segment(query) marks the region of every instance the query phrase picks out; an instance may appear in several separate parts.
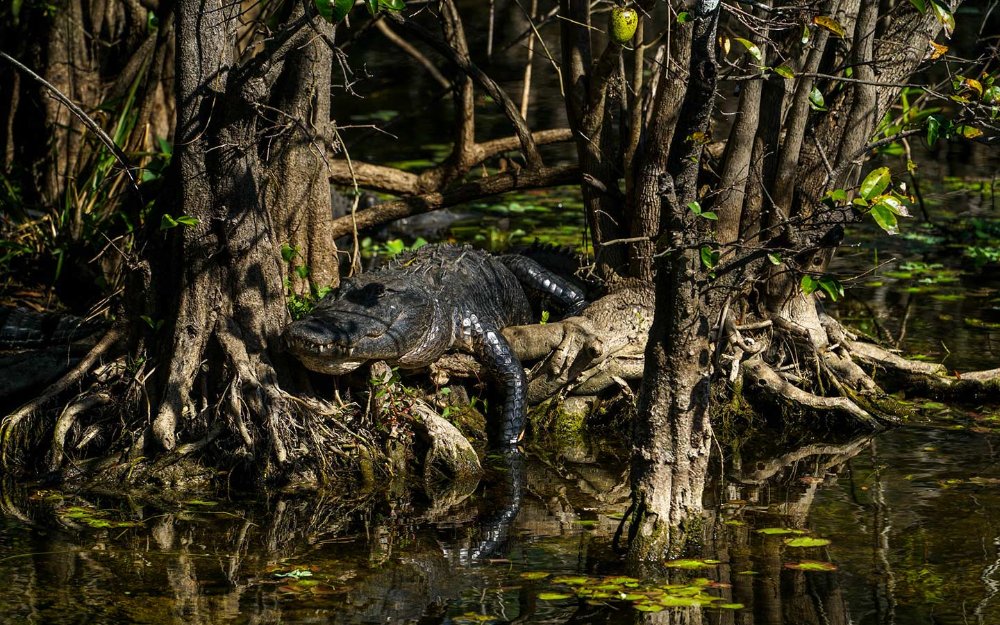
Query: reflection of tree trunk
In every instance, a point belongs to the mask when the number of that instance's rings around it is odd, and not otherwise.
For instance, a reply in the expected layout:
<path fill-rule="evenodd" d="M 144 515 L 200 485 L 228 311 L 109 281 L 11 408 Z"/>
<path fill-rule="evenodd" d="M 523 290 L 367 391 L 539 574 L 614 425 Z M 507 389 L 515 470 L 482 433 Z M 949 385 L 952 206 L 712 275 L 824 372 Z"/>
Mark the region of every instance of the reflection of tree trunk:
<path fill-rule="evenodd" d="M 870 451 L 873 470 L 873 484 L 871 490 L 873 505 L 873 520 L 872 535 L 874 539 L 874 568 L 879 587 L 876 593 L 876 609 L 879 623 L 883 625 L 893 625 L 895 621 L 895 577 L 889 561 L 890 546 L 889 541 L 891 529 L 891 516 L 885 497 L 882 481 L 876 441 L 872 441 Z"/>

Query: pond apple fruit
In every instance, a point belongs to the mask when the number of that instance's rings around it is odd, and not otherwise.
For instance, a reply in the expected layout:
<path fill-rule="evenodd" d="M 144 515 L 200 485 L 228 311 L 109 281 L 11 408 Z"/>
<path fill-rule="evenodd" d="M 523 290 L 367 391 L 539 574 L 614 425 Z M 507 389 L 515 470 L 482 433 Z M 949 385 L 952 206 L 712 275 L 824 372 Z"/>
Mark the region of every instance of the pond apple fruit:
<path fill-rule="evenodd" d="M 609 27 L 609 36 L 616 42 L 623 45 L 629 42 L 636 32 L 638 23 L 638 15 L 637 11 L 631 8 L 617 6 L 612 9 Z"/>

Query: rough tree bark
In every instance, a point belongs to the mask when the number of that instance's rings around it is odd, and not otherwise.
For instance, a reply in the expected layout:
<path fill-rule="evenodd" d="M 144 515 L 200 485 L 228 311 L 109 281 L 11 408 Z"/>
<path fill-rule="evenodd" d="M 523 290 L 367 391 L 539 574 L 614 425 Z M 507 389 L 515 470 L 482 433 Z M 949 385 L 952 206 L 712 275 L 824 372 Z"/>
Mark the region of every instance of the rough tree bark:
<path fill-rule="evenodd" d="M 280 257 L 283 242 L 297 247 L 301 262 L 315 263 L 317 278 L 331 284 L 337 276 L 332 240 L 319 228 L 331 222 L 330 199 L 325 163 L 330 119 L 331 28 L 307 1 L 288 4 L 261 48 L 240 43 L 246 25 L 240 5 L 218 0 L 180 0 L 176 6 L 176 145 L 164 190 L 146 224 L 136 256 L 131 257 L 124 299 L 128 312 L 78 367 L 46 393 L 4 419 L 4 465 L 32 461 L 22 456 L 46 432 L 44 403 L 82 381 L 95 384 L 92 393 L 108 388 L 126 401 L 120 425 L 90 421 L 107 444 L 95 472 L 141 465 L 143 457 L 176 459 L 213 443 L 217 461 L 253 466 L 244 478 L 287 478 L 294 470 L 304 479 L 322 480 L 327 467 L 335 410 L 325 404 L 292 398 L 281 388 L 295 385 L 279 375 L 284 360 L 277 341 L 289 320 L 284 287 L 291 268 Z M 74 407 L 56 428 L 49 467 L 61 468 L 64 433 L 82 411 Z M 118 365 L 94 369 L 97 364 L 121 358 Z M 179 223 L 162 231 L 167 215 Z"/>

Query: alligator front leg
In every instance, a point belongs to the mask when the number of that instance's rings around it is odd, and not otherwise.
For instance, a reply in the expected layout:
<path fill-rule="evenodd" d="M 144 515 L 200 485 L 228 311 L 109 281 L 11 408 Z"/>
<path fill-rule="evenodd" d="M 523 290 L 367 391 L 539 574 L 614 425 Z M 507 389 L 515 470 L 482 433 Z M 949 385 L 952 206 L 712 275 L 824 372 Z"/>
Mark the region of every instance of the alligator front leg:
<path fill-rule="evenodd" d="M 504 337 L 495 328 L 485 328 L 474 322 L 473 345 L 477 357 L 483 365 L 488 378 L 494 383 L 502 398 L 502 408 L 498 411 L 491 407 L 487 429 L 491 447 L 504 447 L 516 445 L 522 436 L 526 417 L 526 404 L 527 382 L 524 370 L 518 358 Z"/>

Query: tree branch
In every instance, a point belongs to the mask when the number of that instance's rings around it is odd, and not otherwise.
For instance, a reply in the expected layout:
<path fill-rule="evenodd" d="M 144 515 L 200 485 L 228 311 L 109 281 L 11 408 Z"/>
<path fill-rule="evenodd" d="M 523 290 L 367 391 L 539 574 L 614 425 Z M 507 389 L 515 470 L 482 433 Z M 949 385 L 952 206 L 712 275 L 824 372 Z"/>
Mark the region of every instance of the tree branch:
<path fill-rule="evenodd" d="M 524 119 L 511 99 L 501 87 L 470 59 L 467 54 L 463 55 L 445 42 L 432 35 L 428 31 L 412 20 L 406 20 L 402 26 L 424 41 L 472 78 L 490 95 L 513 126 L 529 168 L 541 169 L 543 164 L 540 154 Z"/>
<path fill-rule="evenodd" d="M 523 170 L 498 174 L 462 185 L 446 192 L 433 192 L 380 204 L 372 208 L 358 212 L 353 216 L 347 216 L 339 218 L 333 222 L 331 235 L 335 238 L 352 233 L 355 226 L 360 229 L 376 225 L 397 219 L 512 191 L 579 183 L 579 169 L 574 166 L 561 166 L 537 170 Z"/>

